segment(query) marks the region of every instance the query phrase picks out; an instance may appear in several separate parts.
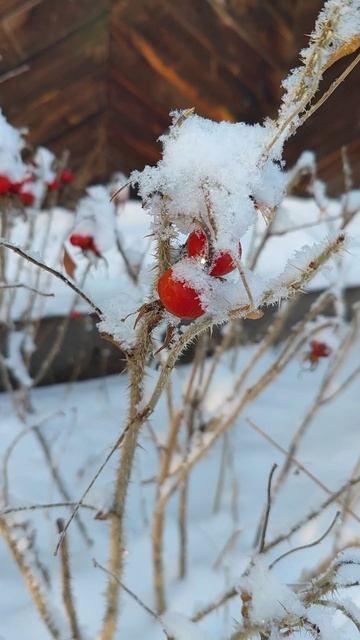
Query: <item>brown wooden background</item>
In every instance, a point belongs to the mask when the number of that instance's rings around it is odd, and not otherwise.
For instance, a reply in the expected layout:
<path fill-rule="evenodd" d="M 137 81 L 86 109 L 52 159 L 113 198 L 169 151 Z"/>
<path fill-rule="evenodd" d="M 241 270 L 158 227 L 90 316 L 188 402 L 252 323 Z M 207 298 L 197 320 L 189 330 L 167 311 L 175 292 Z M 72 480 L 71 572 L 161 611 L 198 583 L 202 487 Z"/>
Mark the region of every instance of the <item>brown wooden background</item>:
<path fill-rule="evenodd" d="M 296 62 L 298 51 L 305 43 L 322 2 L 315 0 L 94 0 L 0 0 L 0 104 L 13 125 L 30 127 L 31 142 L 44 144 L 58 152 L 67 147 L 71 152 L 73 167 L 81 172 L 84 180 L 102 179 L 114 170 L 128 171 L 156 161 L 160 152 L 156 139 L 168 125 L 170 109 L 194 106 L 199 114 L 216 119 L 255 121 L 275 115 L 281 96 L 280 81 Z M 314 149 L 318 155 L 322 177 L 331 182 L 332 191 L 341 191 L 343 184 L 340 150 L 346 144 L 353 169 L 355 185 L 360 185 L 360 124 L 358 91 L 360 71 L 358 67 L 326 104 L 288 145 L 288 159 L 292 162 L 303 148 Z M 349 63 L 345 60 L 328 72 L 324 87 Z"/>

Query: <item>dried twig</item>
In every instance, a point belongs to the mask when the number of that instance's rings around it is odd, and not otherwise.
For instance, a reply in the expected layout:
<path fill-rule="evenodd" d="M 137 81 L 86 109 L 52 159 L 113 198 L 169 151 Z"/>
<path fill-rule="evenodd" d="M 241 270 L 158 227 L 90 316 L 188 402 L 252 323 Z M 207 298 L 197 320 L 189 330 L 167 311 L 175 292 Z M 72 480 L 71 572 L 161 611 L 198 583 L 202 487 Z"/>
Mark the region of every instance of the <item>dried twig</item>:
<path fill-rule="evenodd" d="M 80 631 L 71 585 L 70 556 L 67 541 L 65 540 L 61 548 L 60 553 L 62 588 L 62 594 L 64 606 L 69 622 L 72 635 L 72 640 L 82 640 L 83 637 Z M 63 530 L 64 523 L 62 519 L 57 519 L 57 527 L 59 532 Z"/>
<path fill-rule="evenodd" d="M 23 554 L 20 549 L 15 538 L 12 534 L 10 526 L 6 523 L 4 519 L 0 518 L 0 531 L 23 577 L 25 583 L 30 593 L 33 602 L 40 616 L 52 637 L 56 639 L 61 638 L 61 633 L 51 613 L 49 606 L 33 573 L 26 561 Z"/>
<path fill-rule="evenodd" d="M 118 577 L 111 572 L 94 559 L 93 558 L 93 563 L 95 568 L 99 568 L 107 575 L 111 578 L 118 583 L 119 587 L 127 593 L 139 606 L 155 620 L 160 624 L 165 635 L 168 640 L 174 640 L 168 633 L 164 627 L 160 616 L 141 600 L 140 597 L 127 587 L 124 583 L 120 581 Z"/>
<path fill-rule="evenodd" d="M 279 562 L 290 555 L 296 552 L 316 546 L 322 542 L 334 527 L 337 520 L 340 514 L 340 511 L 337 511 L 331 523 L 324 533 L 318 538 L 314 541 L 310 543 L 298 546 L 294 548 L 289 550 L 282 554 L 272 562 L 269 566 L 269 570 L 273 569 L 274 566 Z"/>
<path fill-rule="evenodd" d="M 259 548 L 259 554 L 264 553 L 265 541 L 268 524 L 271 507 L 271 493 L 272 479 L 275 471 L 278 465 L 274 463 L 271 469 L 268 480 L 267 489 L 267 501 L 263 524 L 260 537 Z"/>
<path fill-rule="evenodd" d="M 101 309 L 80 289 L 60 272 L 57 270 L 47 265 L 40 260 L 35 258 L 19 247 L 3 239 L 0 239 L 0 245 L 12 251 L 36 266 L 48 272 L 60 280 L 78 294 L 93 310 L 100 319 L 103 315 Z"/>

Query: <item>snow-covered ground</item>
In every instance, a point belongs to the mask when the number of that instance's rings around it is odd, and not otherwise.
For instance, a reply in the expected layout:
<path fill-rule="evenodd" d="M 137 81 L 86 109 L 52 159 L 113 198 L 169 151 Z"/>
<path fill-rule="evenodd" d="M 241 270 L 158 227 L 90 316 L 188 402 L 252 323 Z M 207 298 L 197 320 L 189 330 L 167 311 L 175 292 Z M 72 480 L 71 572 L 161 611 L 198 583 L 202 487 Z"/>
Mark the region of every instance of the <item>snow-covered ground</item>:
<path fill-rule="evenodd" d="M 282 455 L 247 425 L 245 417 L 249 417 L 282 446 L 286 448 L 320 382 L 327 363 L 321 362 L 315 371 L 305 372 L 299 359 L 292 362 L 278 379 L 249 407 L 228 436 L 233 466 L 227 473 L 219 513 L 213 513 L 214 497 L 218 480 L 221 443 L 197 466 L 191 476 L 189 503 L 188 577 L 184 580 L 177 579 L 178 553 L 177 498 L 168 505 L 165 544 L 165 571 L 170 613 L 167 618 L 169 626 L 185 629 L 179 640 L 222 640 L 230 635 L 240 617 L 240 601 L 236 598 L 201 622 L 191 633 L 180 616 L 188 616 L 238 581 L 251 552 L 256 527 L 265 503 L 267 479 L 272 463 L 282 463 Z M 73 498 L 78 498 L 104 455 L 116 438 L 125 420 L 128 391 L 126 375 L 39 389 L 33 392 L 34 412 L 28 419 L 27 426 L 36 425 L 47 415 L 41 430 L 51 444 L 52 455 Z M 321 409 L 300 448 L 298 459 L 334 492 L 346 481 L 359 457 L 359 390 L 356 382 L 332 403 Z M 150 522 L 154 497 L 154 484 L 142 482 L 153 477 L 157 467 L 157 455 L 148 431 L 145 426 L 138 447 L 126 515 L 127 544 L 124 583 L 148 604 L 153 606 Z M 69 533 L 74 591 L 85 638 L 94 639 L 102 618 L 106 575 L 93 567 L 92 558 L 106 565 L 108 523 L 93 519 L 93 514 L 84 510 L 81 516 L 95 544 L 87 548 L 73 523 Z M 0 637 L 4 640 L 45 640 L 49 635 L 33 608 L 16 566 L 2 542 L 0 548 Z M 18 443 L 9 460 L 9 505 L 15 506 L 56 501 L 60 498 L 44 462 L 43 453 L 30 430 Z M 302 472 L 294 472 L 274 503 L 267 536 L 269 541 L 323 501 L 327 495 Z M 30 518 L 36 528 L 41 561 L 50 568 L 52 586 L 48 590 L 48 596 L 54 608 L 61 609 L 61 600 L 58 559 L 53 556 L 57 536 L 55 519 L 67 516 L 67 509 L 59 509 L 7 516 L 20 523 Z M 161 627 L 126 594 L 122 594 L 122 609 L 118 636 L 127 640 L 159 640 L 164 637 Z M 320 545 L 293 555 L 279 563 L 274 572 L 282 581 L 293 583 L 299 579 L 301 571 L 318 564 L 333 547 L 333 531 Z M 269 561 L 291 547 L 313 541 L 328 527 L 337 508 L 334 504 L 319 518 L 307 524 L 300 532 L 270 554 Z M 230 367 L 231 357 L 229 352 L 224 357 L 208 397 L 212 411 L 221 405 L 235 375 Z M 24 427 L 15 416 L 8 396 L 2 394 L 0 400 L 2 453 Z M 86 501 L 105 510 L 111 499 L 111 482 L 116 462 L 113 458 Z M 342 619 L 335 615 L 325 640 L 358 638 L 355 627 Z M 150 423 L 160 438 L 167 428 L 166 406 L 161 403 Z M 187 366 L 177 368 L 172 376 L 175 396 L 179 402 L 189 370 Z M 359 537 L 360 524 L 349 517 L 343 533 L 343 540 Z M 240 371 L 251 354 L 252 347 L 242 347 L 237 362 Z M 232 548 L 219 559 L 230 535 L 236 529 L 240 530 Z M 347 365 L 348 372 L 359 362 L 360 350 L 355 348 Z M 269 351 L 257 367 L 257 371 L 268 365 L 274 354 Z M 235 480 L 238 488 L 236 517 L 233 497 Z M 350 596 L 360 604 L 360 590 L 353 589 Z M 153 375 L 150 369 L 146 384 L 151 388 Z M 65 622 L 63 640 L 70 636 Z"/>

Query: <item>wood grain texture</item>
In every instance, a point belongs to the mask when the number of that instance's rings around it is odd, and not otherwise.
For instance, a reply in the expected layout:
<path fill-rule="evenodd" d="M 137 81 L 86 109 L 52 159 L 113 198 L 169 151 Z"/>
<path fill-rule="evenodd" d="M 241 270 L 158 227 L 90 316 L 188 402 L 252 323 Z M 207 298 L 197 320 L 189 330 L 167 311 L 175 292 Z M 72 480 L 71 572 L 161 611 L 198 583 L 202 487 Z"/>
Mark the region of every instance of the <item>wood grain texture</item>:
<path fill-rule="evenodd" d="M 30 127 L 30 141 L 35 144 L 48 144 L 58 151 L 69 147 L 74 168 L 81 172 L 81 181 L 103 179 L 115 170 L 129 171 L 157 161 L 161 152 L 157 137 L 168 127 L 170 110 L 194 106 L 198 114 L 217 120 L 256 122 L 275 115 L 281 98 L 280 81 L 297 62 L 299 49 L 305 44 L 323 0 L 182 0 L 178 2 L 170 0 L 0 0 L 0 105 L 14 125 Z M 360 75 L 359 67 L 287 146 L 286 153 L 290 164 L 303 148 L 313 149 L 318 157 L 321 176 L 327 178 L 334 193 L 342 188 L 341 146 L 348 146 L 355 182 L 359 183 L 360 164 L 359 143 L 360 136 L 356 105 Z M 324 89 L 348 62 L 342 60 L 325 76 Z"/>
<path fill-rule="evenodd" d="M 64 39 L 78 29 L 105 13 L 106 7 L 105 0 L 96 1 L 92 0 L 34 0 L 30 2 L 24 2 L 18 9 L 3 18 L 2 23 L 6 32 L 11 34 L 12 39 L 21 53 L 22 60 L 28 59 L 37 53 Z"/>

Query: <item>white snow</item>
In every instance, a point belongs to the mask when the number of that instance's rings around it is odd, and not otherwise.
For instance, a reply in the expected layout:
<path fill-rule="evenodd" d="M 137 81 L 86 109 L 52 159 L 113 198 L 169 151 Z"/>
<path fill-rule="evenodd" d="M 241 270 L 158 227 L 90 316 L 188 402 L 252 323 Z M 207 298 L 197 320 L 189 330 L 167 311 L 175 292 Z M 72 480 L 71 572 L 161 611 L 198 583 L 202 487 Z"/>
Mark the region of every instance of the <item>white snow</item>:
<path fill-rule="evenodd" d="M 10 125 L 0 109 L 0 175 L 8 177 L 11 180 L 15 182 L 21 181 L 26 175 L 28 171 L 21 158 L 21 151 L 24 147 L 23 132 L 17 130 Z"/>
<path fill-rule="evenodd" d="M 152 267 L 154 248 L 149 237 L 151 220 L 137 201 L 130 201 L 118 209 L 114 222 L 128 256 L 135 265 L 142 260 L 142 283 L 137 289 L 127 275 L 123 260 L 113 244 L 114 230 L 111 226 L 103 232 L 103 236 L 96 236 L 103 249 L 103 259 L 98 259 L 87 275 L 84 290 L 101 307 L 107 310 L 107 322 L 135 311 L 150 293 L 153 279 Z M 305 245 L 312 247 L 334 232 L 339 226 L 340 201 L 330 200 L 327 215 L 332 221 L 331 228 L 313 200 L 288 197 L 283 201 L 272 230 L 277 234 L 270 238 L 261 254 L 254 274 L 248 273 L 255 299 L 262 291 L 265 283 L 282 273 L 289 258 Z M 41 211 L 27 222 L 20 218 L 15 219 L 10 238 L 16 245 L 25 246 L 30 223 L 34 225 L 33 241 L 29 253 L 44 260 L 49 264 L 61 268 L 64 243 L 76 226 L 74 213 L 57 207 L 52 213 Z M 47 274 L 41 273 L 37 289 L 53 292 L 55 297 L 38 299 L 32 317 L 62 315 L 68 313 L 73 299 L 73 293 L 63 284 Z M 360 218 L 356 215 L 348 226 L 349 246 L 348 251 L 342 254 L 341 279 L 347 287 L 358 286 L 360 279 Z M 224 282 L 209 278 L 198 270 L 192 270 L 196 283 L 201 279 L 209 284 L 213 297 L 209 296 L 206 301 L 213 313 L 218 314 L 216 291 L 222 298 L 221 310 L 236 303 L 247 304 L 247 298 L 240 283 L 235 290 L 231 285 L 233 278 L 231 273 Z M 7 258 L 9 282 L 21 282 L 34 287 L 37 269 L 9 252 Z M 333 259 L 308 285 L 308 290 L 318 290 L 325 287 L 339 285 L 339 271 Z M 89 262 L 79 249 L 66 242 L 67 249 L 77 264 L 76 277 L 79 283 Z M 13 319 L 19 318 L 28 303 L 23 291 L 17 291 L 11 313 Z M 251 235 L 249 231 L 242 239 L 243 261 L 246 266 L 251 244 Z M 98 193 L 102 203 L 98 211 L 103 212 L 110 204 L 104 188 L 99 188 Z M 79 300 L 76 307 L 85 314 L 88 310 L 86 304 Z M 351 192 L 350 202 L 357 207 L 359 203 L 355 192 Z M 44 245 L 47 224 L 51 224 L 48 242 Z M 80 212 L 86 213 L 86 198 L 80 205 Z M 258 219 L 258 234 L 264 230 L 264 223 Z M 89 220 L 85 221 L 80 219 L 78 224 L 96 224 Z M 180 272 L 184 267 L 182 262 L 174 269 Z M 291 273 L 299 274 L 297 262 Z M 21 263 L 21 274 L 17 278 L 17 270 Z M 301 225 L 310 225 L 305 228 L 297 229 Z"/>
<path fill-rule="evenodd" d="M 244 416 L 248 416 L 281 445 L 287 447 L 300 420 L 320 384 L 327 363 L 320 362 L 315 372 L 304 372 L 300 355 L 246 412 L 229 434 L 233 465 L 227 469 L 220 510 L 214 514 L 213 505 L 219 471 L 221 443 L 192 472 L 189 500 L 188 576 L 184 581 L 177 578 L 178 548 L 177 499 L 168 504 L 165 535 L 165 575 L 170 614 L 164 616 L 164 624 L 182 639 L 224 640 L 229 637 L 237 621 L 241 621 L 241 603 L 237 597 L 196 625 L 198 632 L 188 622 L 194 612 L 217 597 L 232 585 L 237 585 L 253 553 L 252 543 L 265 500 L 268 472 L 274 462 L 282 462 L 282 455 L 245 424 Z M 33 424 L 48 416 L 40 429 L 51 444 L 52 454 L 73 498 L 77 498 L 118 435 L 125 418 L 128 393 L 126 376 L 116 376 L 82 383 L 37 389 L 33 392 L 34 413 L 29 420 Z M 356 382 L 333 403 L 322 408 L 300 447 L 297 458 L 332 490 L 337 490 L 350 474 L 358 458 L 358 391 Z M 154 485 L 145 481 L 153 477 L 157 467 L 157 455 L 150 435 L 145 426 L 138 447 L 126 513 L 126 568 L 124 583 L 152 608 L 153 602 L 150 533 Z M 92 512 L 82 510 L 82 517 L 95 544 L 87 549 L 75 525 L 71 526 L 69 538 L 73 577 L 72 583 L 81 624 L 89 638 L 94 638 L 101 622 L 106 575 L 92 567 L 93 556 L 104 565 L 108 559 L 108 522 L 93 520 Z M 16 446 L 9 461 L 9 507 L 60 500 L 33 434 L 30 430 Z M 0 547 L 0 607 L 1 633 L 6 637 L 46 640 L 48 635 L 32 607 L 27 591 L 7 550 L 1 542 Z M 286 584 L 301 581 L 301 572 L 319 563 L 332 550 L 332 533 L 322 544 L 284 559 L 268 575 L 266 567 L 258 565 L 249 579 L 254 588 L 263 584 L 254 601 L 255 611 L 259 618 L 281 613 L 275 597 L 269 599 L 269 590 L 290 607 L 292 597 Z M 268 542 L 322 502 L 327 495 L 302 472 L 292 474 L 273 505 L 267 537 Z M 68 516 L 66 508 L 17 514 L 17 522 L 32 520 L 37 530 L 41 561 L 50 567 L 52 586 L 47 592 L 55 609 L 61 608 L 58 560 L 52 556 L 57 537 L 54 519 Z M 128 640 L 164 640 L 161 625 L 153 620 L 127 595 L 123 593 L 119 632 Z M 226 354 L 212 385 L 205 411 L 214 411 L 231 389 L 234 377 L 251 355 L 253 347 L 241 347 L 235 371 L 232 370 L 232 353 Z M 315 540 L 328 526 L 337 507 L 333 506 L 264 558 L 269 563 L 289 548 Z M 332 611 L 312 610 L 311 619 L 324 626 L 324 637 L 334 640 L 346 634 L 347 640 L 357 640 L 355 627 L 334 615 L 335 624 L 326 622 Z M 24 426 L 15 416 L 8 397 L 0 394 L 1 438 L 3 452 Z M 100 509 L 109 503 L 112 490 L 111 482 L 117 463 L 115 456 L 86 500 Z M 161 442 L 167 427 L 166 402 L 165 397 L 150 421 Z M 174 372 L 173 389 L 178 406 L 190 367 L 179 367 Z M 338 573 L 344 582 L 359 576 L 358 567 L 346 565 Z M 345 537 L 352 539 L 359 535 L 359 524 L 349 517 Z M 214 564 L 235 529 L 241 529 L 234 543 L 214 568 Z M 233 518 L 233 482 L 238 484 L 238 522 Z M 358 364 L 360 353 L 357 345 L 346 368 L 348 372 Z M 274 351 L 267 353 L 257 367 L 258 373 L 273 360 Z M 354 588 L 345 595 L 360 605 L 360 590 Z M 152 388 L 155 371 L 149 366 L 147 373 L 148 392 Z M 343 556 L 347 561 L 358 557 L 358 552 L 349 551 Z M 352 507 L 358 513 L 359 500 Z"/>

